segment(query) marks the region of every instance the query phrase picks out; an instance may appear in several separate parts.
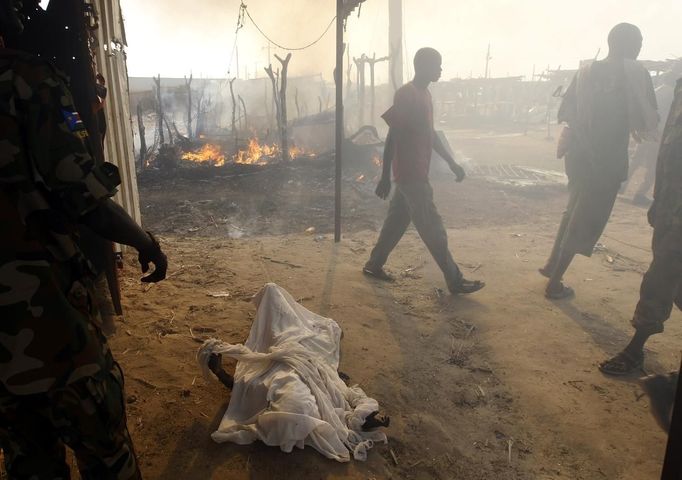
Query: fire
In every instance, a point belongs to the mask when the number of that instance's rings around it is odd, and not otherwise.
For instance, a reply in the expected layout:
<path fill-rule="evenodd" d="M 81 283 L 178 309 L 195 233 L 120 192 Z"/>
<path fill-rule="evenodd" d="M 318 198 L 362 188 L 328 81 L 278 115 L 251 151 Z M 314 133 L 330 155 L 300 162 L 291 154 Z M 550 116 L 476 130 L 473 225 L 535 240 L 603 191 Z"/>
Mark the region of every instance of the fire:
<path fill-rule="evenodd" d="M 275 144 L 270 145 L 259 142 L 258 138 L 254 136 L 249 140 L 247 148 L 239 151 L 230 159 L 235 163 L 240 164 L 263 165 L 280 160 L 281 150 L 279 146 Z M 182 159 L 188 161 L 211 164 L 215 166 L 223 166 L 226 162 L 226 157 L 221 146 L 213 144 L 207 143 L 197 150 L 183 154 Z M 289 156 L 291 160 L 305 156 L 312 157 L 316 154 L 307 151 L 297 146 L 291 146 L 289 149 Z"/>
<path fill-rule="evenodd" d="M 246 150 L 240 150 L 234 158 L 235 163 L 246 164 L 251 164 L 262 165 L 278 160 L 281 154 L 281 150 L 279 146 L 275 144 L 269 145 L 260 143 L 257 137 L 254 137 L 249 140 L 248 146 Z M 291 146 L 288 150 L 290 159 L 295 159 L 304 156 L 314 156 L 314 153 L 309 152 L 297 146 Z"/>
<path fill-rule="evenodd" d="M 356 178 L 356 182 L 363 183 L 365 179 L 365 175 L 363 173 Z"/>
<path fill-rule="evenodd" d="M 268 163 L 272 158 L 279 155 L 279 148 L 275 145 L 260 144 L 257 137 L 254 137 L 249 140 L 247 150 L 240 150 L 234 158 L 235 163 L 244 164 L 253 164 L 260 165 Z"/>
<path fill-rule="evenodd" d="M 193 152 L 187 152 L 182 155 L 182 159 L 185 160 L 202 163 L 205 162 L 213 164 L 215 166 L 221 166 L 225 164 L 225 156 L 220 146 L 207 143 L 197 150 Z"/>
<path fill-rule="evenodd" d="M 372 161 L 375 166 L 380 167 L 381 167 L 383 162 L 382 161 L 381 157 L 377 154 L 375 153 L 373 156 Z"/>
<path fill-rule="evenodd" d="M 311 157 L 315 156 L 315 154 L 297 146 L 293 146 L 289 147 L 289 155 L 291 159 L 295 159 L 304 156 Z"/>

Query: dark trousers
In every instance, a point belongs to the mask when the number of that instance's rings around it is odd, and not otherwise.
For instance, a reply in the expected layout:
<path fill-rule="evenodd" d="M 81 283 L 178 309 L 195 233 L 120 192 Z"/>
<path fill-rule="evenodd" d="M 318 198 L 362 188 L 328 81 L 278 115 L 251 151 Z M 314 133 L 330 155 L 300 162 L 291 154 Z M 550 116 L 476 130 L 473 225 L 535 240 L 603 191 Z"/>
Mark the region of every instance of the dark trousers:
<path fill-rule="evenodd" d="M 390 203 L 388 213 L 383 226 L 376 245 L 372 251 L 367 266 L 375 268 L 383 267 L 392 251 L 401 239 L 412 221 L 417 231 L 444 275 L 448 287 L 452 289 L 460 284 L 462 279 L 462 274 L 453 259 L 449 251 L 447 233 L 433 201 L 433 190 L 428 182 L 417 182 L 413 183 L 396 184 L 396 188 Z"/>
<path fill-rule="evenodd" d="M 633 155 L 630 165 L 630 179 L 622 186 L 621 191 L 626 190 L 635 171 L 641 168 L 645 168 L 645 176 L 635 195 L 636 196 L 646 196 L 651 190 L 654 185 L 656 174 L 656 164 L 659 148 L 658 142 L 651 142 L 647 141 L 638 145 Z"/>
<path fill-rule="evenodd" d="M 562 253 L 571 254 L 581 254 L 587 256 L 591 256 L 595 245 L 601 236 L 611 214 L 618 192 L 618 183 L 610 186 L 589 186 L 571 182 L 569 186 L 569 201 L 561 220 L 555 242 L 547 264 L 550 269 L 555 268 Z"/>
<path fill-rule="evenodd" d="M 631 324 L 639 331 L 650 334 L 659 333 L 663 331 L 664 322 L 669 318 L 674 304 L 682 309 L 682 225 L 654 226 L 653 251 L 653 260 L 643 279 L 640 290 L 640 298 Z"/>

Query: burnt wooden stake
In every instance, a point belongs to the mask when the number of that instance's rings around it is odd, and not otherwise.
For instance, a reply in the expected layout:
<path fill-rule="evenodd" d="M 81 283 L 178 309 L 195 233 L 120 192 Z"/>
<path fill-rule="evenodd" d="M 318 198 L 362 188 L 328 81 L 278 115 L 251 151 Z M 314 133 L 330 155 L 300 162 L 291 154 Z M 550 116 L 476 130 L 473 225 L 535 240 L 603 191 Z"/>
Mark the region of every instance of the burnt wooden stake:
<path fill-rule="evenodd" d="M 163 111 L 163 107 L 161 91 L 161 78 L 159 73 L 158 77 L 152 77 L 156 87 L 157 106 L 157 116 L 158 118 L 157 129 L 159 136 L 159 140 L 161 145 L 165 143 L 163 127 L 163 118 L 164 116 Z"/>
<path fill-rule="evenodd" d="M 188 80 L 185 76 L 185 85 L 187 92 L 188 99 L 187 118 L 187 131 L 188 139 L 192 140 L 192 129 L 191 125 L 192 121 L 192 89 L 191 91 L 192 73 Z"/>
<path fill-rule="evenodd" d="M 295 95 L 294 99 L 297 112 L 297 118 L 300 118 L 301 114 L 301 111 L 299 103 L 298 94 L 298 88 L 296 88 L 295 93 Z"/>
<path fill-rule="evenodd" d="M 164 117 L 164 123 L 166 127 L 168 134 L 169 143 L 172 144 L 173 144 L 173 137 L 170 126 L 168 122 L 167 118 Z"/>
<path fill-rule="evenodd" d="M 244 99 L 241 95 L 238 95 L 238 99 L 242 107 L 243 112 L 244 124 L 244 130 L 248 130 L 247 112 Z"/>
<path fill-rule="evenodd" d="M 145 128 L 143 120 L 141 101 L 137 103 L 137 113 L 138 125 L 140 140 L 140 152 L 139 156 L 140 168 L 141 170 L 145 168 L 146 159 L 147 153 L 147 149 L 145 135 Z"/>
<path fill-rule="evenodd" d="M 276 124 L 279 132 L 281 122 L 280 107 L 280 103 L 278 97 L 278 93 L 277 89 L 279 81 L 279 70 L 273 72 L 272 65 L 270 65 L 264 69 L 271 81 L 273 94 L 273 103 L 275 106 L 276 116 L 275 114 Z"/>
<path fill-rule="evenodd" d="M 231 96 L 232 104 L 232 133 L 235 151 L 235 153 L 238 149 L 238 143 L 236 121 L 236 112 L 237 104 L 233 88 L 233 84 L 236 79 L 236 77 L 229 81 L 229 87 Z"/>
<path fill-rule="evenodd" d="M 358 75 L 357 83 L 358 99 L 358 120 L 359 126 L 364 125 L 365 119 L 365 81 L 365 65 L 370 61 L 366 54 L 362 54 L 361 58 L 354 58 Z"/>
<path fill-rule="evenodd" d="M 376 52 L 370 60 L 368 57 L 367 62 L 370 67 L 370 96 L 371 94 L 370 103 L 371 107 L 370 114 L 370 123 L 373 125 L 375 121 L 375 102 L 376 104 L 375 95 L 375 65 L 378 63 L 384 62 L 389 60 L 389 56 L 382 57 L 378 59 L 376 57 Z"/>
<path fill-rule="evenodd" d="M 282 157 L 282 161 L 287 162 L 290 160 L 288 144 L 288 134 L 287 125 L 288 121 L 287 116 L 287 107 L 286 96 L 287 82 L 288 64 L 293 54 L 288 53 L 286 57 L 283 59 L 277 55 L 274 56 L 282 64 L 279 101 L 280 105 L 280 146 Z"/>

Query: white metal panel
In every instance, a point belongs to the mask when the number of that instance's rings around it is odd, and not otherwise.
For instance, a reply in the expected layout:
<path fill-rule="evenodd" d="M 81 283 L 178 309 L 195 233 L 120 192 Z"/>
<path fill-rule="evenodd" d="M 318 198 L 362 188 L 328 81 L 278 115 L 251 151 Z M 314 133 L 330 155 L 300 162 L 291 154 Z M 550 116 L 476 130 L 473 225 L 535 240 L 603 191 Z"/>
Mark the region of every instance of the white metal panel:
<path fill-rule="evenodd" d="M 108 92 L 105 104 L 107 131 L 105 138 L 104 151 L 106 160 L 118 166 L 121 177 L 121 185 L 117 194 L 114 198 L 137 222 L 141 223 L 136 173 L 136 164 L 134 151 L 132 121 L 129 104 L 129 91 L 124 40 L 125 42 L 124 29 L 119 0 L 93 0 L 99 16 L 99 28 L 97 32 L 99 43 L 96 59 L 98 71 L 104 76 Z"/>

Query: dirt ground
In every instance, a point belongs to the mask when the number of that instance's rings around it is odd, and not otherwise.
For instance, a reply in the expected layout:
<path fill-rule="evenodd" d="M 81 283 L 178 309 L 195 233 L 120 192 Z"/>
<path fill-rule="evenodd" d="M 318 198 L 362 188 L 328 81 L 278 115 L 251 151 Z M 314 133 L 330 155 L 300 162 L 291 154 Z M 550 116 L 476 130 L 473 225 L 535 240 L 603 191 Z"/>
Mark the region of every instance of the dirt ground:
<path fill-rule="evenodd" d="M 181 176 L 141 178 L 141 200 L 145 226 L 159 233 L 171 262 L 167 281 L 151 286 L 140 285 L 133 255 L 127 255 L 122 281 L 127 315 L 110 343 L 125 372 L 129 424 L 146 478 L 219 479 L 612 479 L 645 480 L 658 478 L 666 439 L 648 412 L 648 402 L 632 380 L 615 380 L 599 374 L 596 364 L 619 349 L 630 335 L 629 319 L 637 300 L 639 283 L 649 261 L 650 232 L 643 209 L 629 204 L 627 193 L 620 198 L 599 250 L 590 258 L 578 258 L 565 279 L 578 292 L 575 300 L 551 302 L 543 298 L 543 278 L 536 272 L 548 253 L 567 196 L 562 184 L 519 186 L 500 178 L 473 175 L 460 185 L 437 168 L 433 181 L 438 206 L 448 229 L 452 252 L 468 277 L 486 280 L 488 286 L 476 295 L 455 297 L 443 293 L 444 283 L 436 266 L 412 228 L 389 259 L 388 269 L 398 277 L 396 284 L 379 284 L 359 273 L 381 225 L 387 204 L 372 196 L 372 180 L 357 181 L 350 173 L 344 184 L 344 237 L 339 245 L 331 242 L 332 168 L 321 164 L 271 170 L 241 177 L 188 179 Z M 202 379 L 194 356 L 202 340 L 212 336 L 235 344 L 246 340 L 255 311 L 249 299 L 267 282 L 278 282 L 311 310 L 334 318 L 344 330 L 341 369 L 378 401 L 391 420 L 388 445 L 376 445 L 366 461 L 338 465 L 309 448 L 288 454 L 264 445 L 215 444 L 210 438 L 229 403 L 229 392 L 215 380 Z M 507 165 L 562 170 L 553 156 L 554 144 L 537 131 L 525 136 L 472 131 L 447 131 L 451 144 L 472 171 L 476 165 Z M 646 372 L 666 372 L 678 366 L 682 328 L 681 315 L 675 311 L 664 333 L 649 341 Z"/>

